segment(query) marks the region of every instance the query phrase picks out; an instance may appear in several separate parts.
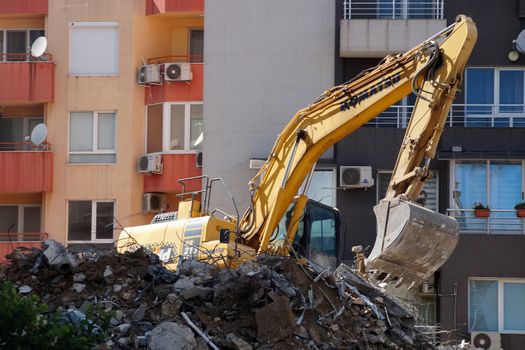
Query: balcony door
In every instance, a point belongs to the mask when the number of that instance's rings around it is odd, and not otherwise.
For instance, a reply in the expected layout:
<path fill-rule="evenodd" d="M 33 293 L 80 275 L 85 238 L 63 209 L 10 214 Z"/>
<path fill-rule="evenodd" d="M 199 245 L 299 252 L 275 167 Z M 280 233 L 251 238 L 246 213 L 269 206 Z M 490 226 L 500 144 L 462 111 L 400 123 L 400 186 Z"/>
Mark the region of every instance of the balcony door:
<path fill-rule="evenodd" d="M 7 117 L 0 117 L 0 151 L 11 151 L 23 149 L 23 142 L 30 136 L 33 129 L 36 125 L 44 122 L 43 118 L 33 117 L 17 117 L 13 118 Z"/>

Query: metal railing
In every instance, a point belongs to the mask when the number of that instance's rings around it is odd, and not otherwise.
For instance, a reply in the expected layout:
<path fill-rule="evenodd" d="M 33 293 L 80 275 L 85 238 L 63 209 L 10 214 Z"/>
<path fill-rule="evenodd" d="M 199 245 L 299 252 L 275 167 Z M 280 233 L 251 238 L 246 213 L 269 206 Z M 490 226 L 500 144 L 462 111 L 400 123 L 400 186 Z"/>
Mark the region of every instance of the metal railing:
<path fill-rule="evenodd" d="M 444 0 L 420 0 L 416 1 L 406 0 L 344 0 L 344 19 L 444 19 Z"/>
<path fill-rule="evenodd" d="M 42 56 L 38 57 L 34 57 L 29 53 L 0 53 L 0 62 L 51 62 L 53 58 L 52 59 L 52 55 L 48 53 L 44 53 Z"/>
<path fill-rule="evenodd" d="M 19 242 L 41 242 L 47 239 L 48 235 L 47 233 L 37 232 L 39 233 L 18 233 L 14 232 L 12 233 L 0 233 L 0 243 Z"/>
<path fill-rule="evenodd" d="M 203 55 L 171 55 L 169 56 L 165 56 L 153 58 L 149 58 L 147 61 L 148 64 L 152 64 L 173 63 L 177 63 L 181 62 L 182 63 L 186 62 L 193 63 L 203 63 Z"/>
<path fill-rule="evenodd" d="M 509 104 L 489 105 L 491 104 L 453 104 L 447 117 L 446 126 L 451 127 L 481 127 L 490 128 L 499 127 L 506 128 L 525 127 L 525 105 Z M 407 125 L 413 110 L 413 106 L 401 105 L 396 105 L 390 107 L 365 125 L 369 127 L 405 128 Z"/>
<path fill-rule="evenodd" d="M 29 141 L 24 142 L 0 142 L 0 152 L 34 152 L 51 151 L 51 143 L 45 142 L 38 146 Z"/>
<path fill-rule="evenodd" d="M 489 217 L 475 217 L 474 213 L 474 209 L 447 209 L 447 215 L 456 219 L 459 224 L 461 233 L 472 233 L 495 234 L 525 234 L 525 227 L 524 222 L 525 218 L 516 217 L 516 210 L 510 209 L 491 209 Z"/>

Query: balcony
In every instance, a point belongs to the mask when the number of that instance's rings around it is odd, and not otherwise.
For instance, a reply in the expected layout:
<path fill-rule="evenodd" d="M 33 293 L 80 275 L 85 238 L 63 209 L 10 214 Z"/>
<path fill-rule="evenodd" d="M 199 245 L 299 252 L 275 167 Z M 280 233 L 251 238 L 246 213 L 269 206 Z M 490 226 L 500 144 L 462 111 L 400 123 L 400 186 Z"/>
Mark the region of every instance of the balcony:
<path fill-rule="evenodd" d="M 148 105 L 165 102 L 198 101 L 203 101 L 204 64 L 199 62 L 200 63 L 191 63 L 192 81 L 175 81 L 169 82 L 164 80 L 163 79 L 159 85 L 149 85 L 145 92 L 145 104 Z M 165 57 L 149 59 L 147 64 L 156 64 L 182 62 L 202 61 L 202 57 L 197 58 L 185 56 L 167 56 Z"/>
<path fill-rule="evenodd" d="M 48 0 L 0 0 L 0 15 L 44 15 L 48 14 Z"/>
<path fill-rule="evenodd" d="M 50 150 L 49 144 L 36 147 L 30 142 L 0 142 L 0 193 L 19 193 L 42 192 L 51 192 L 53 188 L 53 154 Z"/>
<path fill-rule="evenodd" d="M 55 64 L 51 61 L 53 56 L 46 54 L 37 61 L 28 54 L 0 54 L 0 84 L 0 101 L 19 102 L 52 102 L 54 99 L 54 88 Z"/>
<path fill-rule="evenodd" d="M 163 172 L 162 174 L 153 174 L 148 176 L 144 176 L 144 192 L 179 193 L 182 191 L 182 187 L 178 180 L 182 178 L 198 176 L 202 175 L 202 169 L 196 167 L 196 153 L 191 151 L 187 153 L 166 153 L 162 154 Z M 201 189 L 200 181 L 193 181 L 186 186 L 186 191 L 193 191 Z"/>
<path fill-rule="evenodd" d="M 497 105 L 483 104 L 453 104 L 450 109 L 445 126 L 451 127 L 482 128 L 525 128 L 525 105 L 521 105 L 501 104 Z M 414 107 L 409 105 L 395 105 L 390 107 L 365 125 L 368 127 L 387 128 L 405 128 L 407 125 Z"/>
<path fill-rule="evenodd" d="M 474 209 L 447 209 L 447 215 L 453 217 L 458 221 L 460 228 L 460 233 L 465 234 L 506 234 L 525 234 L 524 218 L 518 218 L 516 215 L 516 210 L 506 209 L 491 209 L 491 213 L 489 217 L 474 217 Z"/>
<path fill-rule="evenodd" d="M 350 0 L 344 0 L 344 18 L 341 22 L 340 29 L 340 57 L 382 57 L 388 54 L 404 52 L 408 50 L 446 27 L 446 21 L 443 17 L 443 0 L 418 1 L 400 0 L 362 0 L 358 1 Z"/>
<path fill-rule="evenodd" d="M 167 14 L 167 13 L 174 14 L 202 14 L 204 11 L 204 0 L 147 0 L 146 5 L 146 15 Z"/>
<path fill-rule="evenodd" d="M 7 260 L 4 255 L 10 254 L 14 249 L 19 247 L 32 248 L 41 248 L 42 242 L 47 239 L 47 233 L 0 233 L 0 263 L 5 263 Z"/>

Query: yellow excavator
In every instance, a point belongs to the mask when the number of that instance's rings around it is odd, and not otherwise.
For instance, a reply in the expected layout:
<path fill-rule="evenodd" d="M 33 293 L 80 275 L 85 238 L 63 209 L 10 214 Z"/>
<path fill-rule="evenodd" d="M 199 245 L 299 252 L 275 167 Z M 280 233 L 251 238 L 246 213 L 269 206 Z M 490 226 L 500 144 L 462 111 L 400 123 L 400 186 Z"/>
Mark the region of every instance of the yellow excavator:
<path fill-rule="evenodd" d="M 319 261 L 341 260 L 341 251 L 338 210 L 310 200 L 305 196 L 316 162 L 327 149 L 412 92 L 417 97 L 385 197 L 374 208 L 377 220 L 377 238 L 367 261 L 367 267 L 401 281 L 420 281 L 429 276 L 441 266 L 453 252 L 458 241 L 459 225 L 454 219 L 427 209 L 415 202 L 430 176 L 429 163 L 434 157 L 452 101 L 462 81 L 463 71 L 477 38 L 476 26 L 470 18 L 460 14 L 455 23 L 405 53 L 386 57 L 375 67 L 364 71 L 350 81 L 326 91 L 314 102 L 297 113 L 278 137 L 267 160 L 258 173 L 249 183 L 250 205 L 242 217 L 229 215 L 217 209 L 210 212 L 209 205 L 212 185 L 219 180 L 202 176 L 203 191 L 186 192 L 183 185 L 197 178 L 181 179 L 183 186 L 178 211 L 156 215 L 151 224 L 124 228 L 116 245 L 121 253 L 143 246 L 156 253 L 167 266 L 174 269 L 183 258 L 203 260 L 225 266 L 236 266 L 263 253 L 286 255 L 294 253 Z"/>

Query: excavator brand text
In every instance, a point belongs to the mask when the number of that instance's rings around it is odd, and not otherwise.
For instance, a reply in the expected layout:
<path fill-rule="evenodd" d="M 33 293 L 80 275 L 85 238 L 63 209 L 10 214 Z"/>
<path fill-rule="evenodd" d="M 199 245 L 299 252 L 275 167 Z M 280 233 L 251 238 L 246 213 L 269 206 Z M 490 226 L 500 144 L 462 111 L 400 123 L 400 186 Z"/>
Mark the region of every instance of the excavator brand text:
<path fill-rule="evenodd" d="M 349 97 L 344 101 L 340 103 L 340 111 L 342 112 L 356 106 L 357 104 L 381 91 L 385 88 L 390 87 L 397 83 L 401 80 L 401 73 L 397 73 L 389 77 L 387 77 L 376 85 L 364 91 L 357 95 L 353 95 L 349 94 Z"/>

